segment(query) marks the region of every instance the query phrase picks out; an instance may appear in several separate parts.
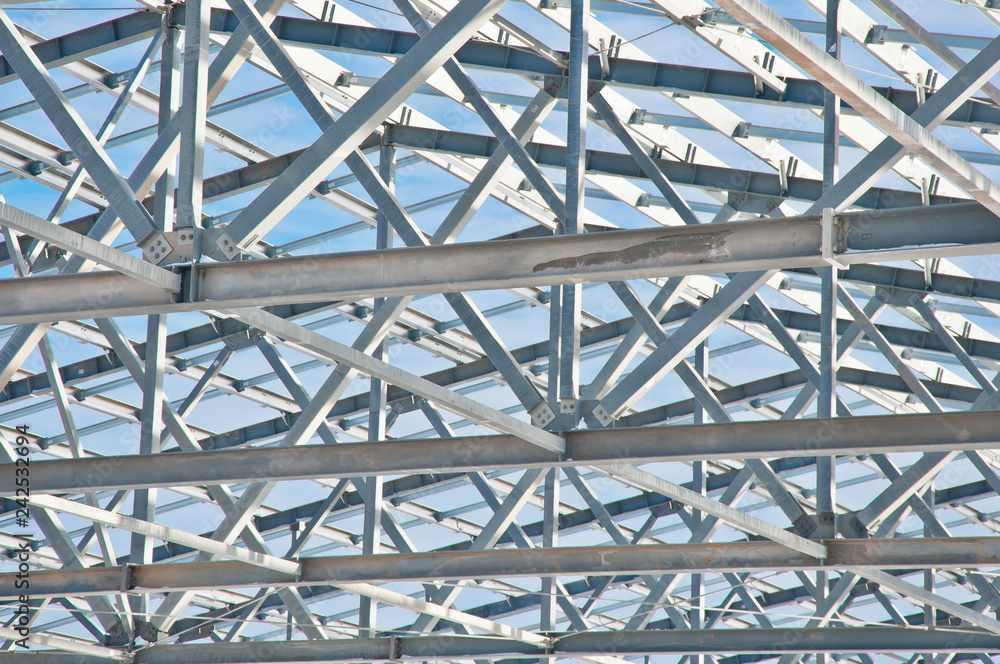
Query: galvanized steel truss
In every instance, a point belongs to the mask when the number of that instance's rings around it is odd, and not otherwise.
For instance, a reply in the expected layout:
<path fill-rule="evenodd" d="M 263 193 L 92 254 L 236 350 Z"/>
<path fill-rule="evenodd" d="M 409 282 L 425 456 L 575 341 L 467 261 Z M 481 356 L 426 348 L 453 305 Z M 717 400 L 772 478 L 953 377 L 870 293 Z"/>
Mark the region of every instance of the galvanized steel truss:
<path fill-rule="evenodd" d="M 134 1 L 104 11 L 84 3 L 0 2 L 0 192 L 0 324 L 0 529 L 1 662 L 276 662 L 532 660 L 726 662 L 990 662 L 1000 655 L 1000 475 L 1000 276 L 995 266 L 1000 238 L 1000 91 L 990 82 L 1000 69 L 1000 12 L 981 0 L 900 7 L 890 1 L 806 0 L 804 7 L 750 0 L 520 0 L 404 0 L 336 3 L 317 0 Z M 970 34 L 942 34 L 930 20 L 939 11 L 965 12 Z M 20 519 L 17 486 L 30 481 L 29 520 Z"/>

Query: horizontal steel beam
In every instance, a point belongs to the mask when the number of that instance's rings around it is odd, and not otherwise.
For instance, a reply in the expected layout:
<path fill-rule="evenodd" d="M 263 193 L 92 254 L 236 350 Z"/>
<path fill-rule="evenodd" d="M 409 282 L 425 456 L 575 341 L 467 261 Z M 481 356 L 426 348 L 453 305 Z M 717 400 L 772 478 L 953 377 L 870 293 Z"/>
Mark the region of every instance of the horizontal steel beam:
<path fill-rule="evenodd" d="M 805 216 L 694 227 L 676 227 L 358 252 L 231 263 L 175 266 L 184 281 L 183 293 L 176 296 L 112 272 L 0 281 L 0 323 L 27 323 L 127 315 L 226 309 L 240 307 L 464 291 L 801 267 L 825 266 L 821 216 Z M 829 249 L 842 264 L 1000 253 L 1000 229 L 991 213 L 973 202 L 953 205 L 838 214 L 841 240 Z"/>
<path fill-rule="evenodd" d="M 736 652 L 750 654 L 835 652 L 888 653 L 911 652 L 975 652 L 990 653 L 1000 651 L 1000 636 L 969 629 L 926 630 L 886 627 L 863 627 L 830 629 L 725 629 L 698 630 L 594 631 L 553 635 L 551 644 L 537 645 L 489 637 L 433 636 L 362 639 L 229 643 L 202 643 L 186 645 L 156 645 L 136 651 L 133 664 L 201 664 L 240 661 L 271 662 L 330 662 L 370 660 L 465 658 L 514 655 L 548 658 L 592 655 L 721 654 Z"/>
<path fill-rule="evenodd" d="M 748 170 L 655 158 L 654 162 L 670 183 L 695 187 L 711 191 L 732 193 L 751 197 L 788 198 L 813 202 L 823 194 L 822 180 L 792 176 L 783 179 L 777 173 Z M 362 147 L 379 145 L 381 140 L 391 145 L 416 151 L 436 151 L 470 157 L 487 158 L 500 143 L 492 136 L 403 125 L 387 126 L 382 137 L 371 136 Z M 649 179 L 631 155 L 621 153 L 586 150 L 586 168 L 588 173 L 616 175 L 636 179 Z M 918 206 L 922 204 L 921 192 L 871 187 L 852 202 L 854 207 L 875 209 Z M 529 142 L 524 148 L 537 164 L 558 169 L 565 167 L 566 147 L 547 143 Z M 927 200 L 932 206 L 963 201 L 958 199 L 931 194 Z"/>
<path fill-rule="evenodd" d="M 841 273 L 841 279 L 925 293 L 926 284 L 923 272 L 888 267 L 856 265 Z M 167 344 L 171 356 L 197 350 L 228 336 L 245 333 L 249 326 L 230 319 L 214 325 L 203 325 L 170 335 Z M 202 441 L 204 448 L 217 449 L 253 441 L 286 432 L 295 416 L 291 415 L 215 435 Z M 60 366 L 64 383 L 75 385 L 120 373 L 124 369 L 116 357 L 103 354 Z M 763 396 L 803 384 L 805 376 L 796 371 L 719 391 L 718 396 L 723 403 Z M 958 297 L 974 297 L 1000 301 L 1000 283 L 939 274 L 934 281 L 934 291 Z M 443 386 L 453 387 L 495 373 L 489 359 L 481 359 L 425 375 L 426 379 Z M 944 353 L 949 351 L 934 334 L 901 327 L 877 325 L 878 330 L 895 345 Z M 898 376 L 840 368 L 837 380 L 850 384 L 871 386 L 906 393 L 910 391 Z M 40 374 L 10 382 L 0 395 L 0 403 L 17 401 L 51 390 L 46 375 Z M 630 330 L 634 321 L 625 318 L 582 330 L 581 347 L 591 347 L 619 338 Z M 691 400 L 628 415 L 623 418 L 625 426 L 640 426 L 691 413 Z M 977 389 L 927 380 L 926 385 L 935 397 L 972 403 L 979 394 Z M 774 312 L 785 327 L 798 331 L 818 331 L 819 318 L 814 314 L 774 308 Z M 362 393 L 341 399 L 333 406 L 326 418 L 337 420 L 368 410 L 368 393 Z M 959 342 L 975 358 L 1000 361 L 1000 344 L 980 339 L 963 339 Z M 510 350 L 521 365 L 544 360 L 548 355 L 547 341 Z M 325 306 L 321 303 L 312 305 L 293 305 L 275 308 L 272 312 L 291 319 L 322 310 Z M 686 303 L 677 305 L 663 318 L 665 324 L 677 323 L 688 317 L 695 309 Z M 412 394 L 398 387 L 389 386 L 389 403 L 407 400 Z M 752 322 L 758 320 L 752 309 L 741 307 L 730 318 Z M 840 331 L 846 330 L 851 321 L 842 319 L 838 324 Z M 141 358 L 144 353 L 144 344 L 138 342 L 135 349 Z M 408 409 L 416 407 L 409 403 L 400 405 Z"/>
<path fill-rule="evenodd" d="M 32 597 L 78 596 L 132 592 L 156 593 L 179 590 L 221 589 L 253 586 L 280 587 L 363 582 L 381 582 L 563 576 L 674 573 L 870 568 L 917 569 L 965 569 L 1000 565 L 1000 537 L 974 537 L 968 538 L 847 539 L 826 541 L 827 559 L 823 561 L 773 542 L 732 542 L 726 543 L 544 548 L 428 553 L 336 556 L 300 558 L 301 572 L 297 575 L 233 561 L 143 565 L 129 565 L 127 570 L 111 567 L 97 567 L 33 572 L 31 578 Z M 16 599 L 20 593 L 15 587 L 16 571 L 0 576 L 0 599 Z M 128 581 L 126 589 L 122 587 L 123 574 Z"/>
<path fill-rule="evenodd" d="M 131 12 L 120 17 L 35 44 L 31 49 L 46 68 L 54 68 L 125 46 L 150 37 L 162 28 L 162 16 L 156 12 Z M 0 56 L 0 84 L 8 83 L 18 79 L 18 75 L 4 57 Z"/>
<path fill-rule="evenodd" d="M 822 108 L 824 87 L 815 81 L 806 79 L 782 78 L 786 88 L 781 94 L 766 86 L 759 88 L 753 75 L 745 71 L 727 70 L 608 57 L 606 74 L 602 67 L 601 57 L 594 55 L 589 59 L 589 78 L 596 83 L 643 89 L 667 90 L 686 94 L 738 101 L 777 104 L 799 108 Z M 354 53 L 372 56 L 402 56 L 419 41 L 416 33 L 329 22 L 322 22 L 280 15 L 271 26 L 272 31 L 285 45 L 302 46 L 310 49 Z M 530 50 L 484 40 L 468 41 L 454 56 L 465 67 L 544 77 L 564 77 L 567 71 L 554 62 Z M 944 124 L 987 127 L 1000 124 L 1000 110 L 987 101 L 975 99 L 963 103 Z M 908 115 L 921 105 L 917 94 L 910 90 L 881 87 L 874 89 Z M 231 12 L 215 10 L 212 16 L 212 31 L 232 32 L 239 26 L 238 20 Z M 853 109 L 844 104 L 844 111 L 853 113 Z M 568 60 L 568 53 L 560 53 L 564 60 Z M 175 12 L 183 13 L 183 7 L 178 7 Z"/>
<path fill-rule="evenodd" d="M 781 95 L 766 86 L 758 90 L 753 74 L 746 72 L 608 57 L 608 74 L 604 75 L 599 57 L 595 55 L 589 60 L 591 80 L 628 87 L 667 90 L 716 98 L 810 108 L 822 108 L 822 86 L 813 80 L 784 78 L 785 90 Z M 300 45 L 311 49 L 358 53 L 373 56 L 402 56 L 419 40 L 415 33 L 284 16 L 279 16 L 270 28 L 285 45 Z M 121 47 L 152 35 L 161 26 L 160 15 L 154 12 L 137 12 L 42 42 L 32 48 L 40 60 L 50 68 Z M 561 77 L 566 71 L 547 58 L 524 49 L 481 40 L 467 42 L 455 55 L 462 66 L 521 74 Z M 1000 110 L 985 100 L 976 99 L 965 102 L 944 124 L 986 127 L 1000 125 Z M 874 89 L 909 115 L 921 104 L 918 95 L 911 90 L 880 87 Z M 232 33 L 240 26 L 238 19 L 231 11 L 216 9 L 212 12 L 212 32 Z M 0 57 L 0 84 L 12 81 L 17 77 Z M 171 24 L 184 25 L 184 8 L 183 4 L 174 6 Z M 852 112 L 845 104 L 844 111 Z"/>
<path fill-rule="evenodd" d="M 180 275 L 176 274 L 86 236 L 71 231 L 61 226 L 4 203 L 0 203 L 0 224 L 58 247 L 109 268 L 150 286 L 169 292 L 176 292 L 180 290 L 181 280 Z"/>
<path fill-rule="evenodd" d="M 671 181 L 712 191 L 738 192 L 742 195 L 789 198 L 814 201 L 823 193 L 821 180 L 790 176 L 784 184 L 776 174 L 660 159 L 655 159 L 657 165 Z M 497 144 L 497 140 L 489 136 L 396 125 L 389 128 L 384 139 L 396 146 L 423 150 L 444 151 L 467 156 L 488 157 Z M 206 202 L 218 200 L 265 186 L 284 171 L 304 150 L 297 150 L 207 178 L 203 186 Z M 587 167 L 590 173 L 619 175 L 623 177 L 646 179 L 646 175 L 630 157 L 617 153 L 588 150 Z M 872 187 L 854 202 L 856 207 L 878 209 L 921 206 L 921 192 Z M 525 148 L 539 164 L 559 168 L 565 161 L 565 147 L 529 142 Z M 63 222 L 59 226 L 83 235 L 90 231 L 100 214 L 95 214 Z M 383 134 L 373 134 L 362 145 L 362 149 L 374 149 L 382 144 Z M 959 202 L 946 196 L 931 195 L 927 200 L 936 205 Z M 11 261 L 5 243 L 0 242 L 0 267 Z M 20 239 L 21 249 L 26 250 L 31 239 Z M 147 208 L 152 208 L 152 195 L 143 201 Z"/>
<path fill-rule="evenodd" d="M 649 428 L 574 431 L 567 433 L 565 454 L 550 452 L 514 436 L 502 435 L 445 439 L 401 440 L 333 446 L 307 445 L 294 448 L 251 448 L 149 456 L 133 455 L 64 460 L 38 461 L 32 464 L 32 491 L 37 494 L 99 490 L 300 479 L 341 478 L 380 474 L 507 469 L 587 465 L 592 466 L 699 460 L 813 456 L 817 454 L 852 455 L 914 451 L 956 451 L 997 447 L 1000 440 L 1000 412 L 987 411 L 784 421 L 743 422 Z M 15 465 L 0 463 L 0 496 L 14 495 Z"/>

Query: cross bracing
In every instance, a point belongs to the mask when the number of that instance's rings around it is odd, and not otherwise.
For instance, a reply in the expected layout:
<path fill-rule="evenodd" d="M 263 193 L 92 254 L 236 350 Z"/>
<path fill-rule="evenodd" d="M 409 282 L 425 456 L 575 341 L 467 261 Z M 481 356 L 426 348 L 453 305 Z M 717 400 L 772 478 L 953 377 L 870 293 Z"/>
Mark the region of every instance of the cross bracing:
<path fill-rule="evenodd" d="M 0 2 L 0 271 L 0 473 L 0 538 L 11 559 L 0 567 L 0 661 L 125 662 L 465 660 L 705 661 L 991 661 L 1000 655 L 998 426 L 1000 273 L 997 269 L 1000 19 L 990 3 L 690 1 L 478 0 L 116 2 Z M 17 503 L 22 455 L 31 458 L 29 506 Z M 16 585 L 28 570 L 30 595 Z"/>

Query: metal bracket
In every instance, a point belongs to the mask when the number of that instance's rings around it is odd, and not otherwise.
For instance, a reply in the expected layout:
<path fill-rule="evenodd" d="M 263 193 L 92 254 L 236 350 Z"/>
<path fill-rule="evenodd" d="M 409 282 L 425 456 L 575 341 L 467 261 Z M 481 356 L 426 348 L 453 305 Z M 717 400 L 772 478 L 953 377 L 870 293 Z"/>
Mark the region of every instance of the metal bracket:
<path fill-rule="evenodd" d="M 114 89 L 118 87 L 132 76 L 133 72 L 131 71 L 126 71 L 124 72 L 111 72 L 104 75 L 103 80 L 104 85 L 109 88 Z"/>
<path fill-rule="evenodd" d="M 816 515 L 816 522 L 818 526 L 816 536 L 817 539 L 835 539 L 837 531 L 837 515 L 832 512 L 822 512 Z"/>
<path fill-rule="evenodd" d="M 195 256 L 196 236 L 199 243 L 201 238 L 201 229 L 189 228 L 181 228 L 176 231 L 176 262 L 188 262 L 193 260 Z"/>
<path fill-rule="evenodd" d="M 131 635 L 127 632 L 124 626 L 119 622 L 115 622 L 104 636 L 104 645 L 108 647 L 121 647 L 129 644 Z"/>
<path fill-rule="evenodd" d="M 349 87 L 353 84 L 356 84 L 358 81 L 357 77 L 352 73 L 348 71 L 345 71 L 340 73 L 334 84 L 335 87 Z"/>
<path fill-rule="evenodd" d="M 648 507 L 650 513 L 658 518 L 672 515 L 681 512 L 685 507 L 684 503 L 674 499 L 670 499 L 664 502 Z"/>
<path fill-rule="evenodd" d="M 151 263 L 158 265 L 167 261 L 167 257 L 172 253 L 173 249 L 165 234 L 157 230 L 137 244 L 141 250 L 145 259 Z"/>
<path fill-rule="evenodd" d="M 196 228 L 179 228 L 173 231 L 163 232 L 156 232 L 139 245 L 143 252 L 144 257 L 150 262 L 160 265 L 170 265 L 191 262 L 200 255 L 200 248 L 202 244 L 202 236 L 206 229 Z"/>
<path fill-rule="evenodd" d="M 873 25 L 869 31 L 865 39 L 865 44 L 884 44 L 887 31 L 888 31 L 888 27 L 884 25 Z"/>
<path fill-rule="evenodd" d="M 717 22 L 718 9 L 711 9 L 700 14 L 698 18 L 702 25 L 709 26 L 714 26 Z"/>
<path fill-rule="evenodd" d="M 781 205 L 784 199 L 746 192 L 730 191 L 727 197 L 727 205 L 737 212 L 764 214 L 768 214 Z"/>
<path fill-rule="evenodd" d="M 137 620 L 135 633 L 141 638 L 149 643 L 156 643 L 159 638 L 159 634 L 163 632 L 152 623 L 144 620 Z"/>
<path fill-rule="evenodd" d="M 732 134 L 732 138 L 742 139 L 743 138 L 748 138 L 750 135 L 750 128 L 752 124 L 743 120 L 742 122 L 738 123 L 734 130 Z"/>
<path fill-rule="evenodd" d="M 67 254 L 66 250 L 54 245 L 46 245 L 44 251 L 45 258 L 53 262 L 58 260 Z"/>
<path fill-rule="evenodd" d="M 552 97 L 558 97 L 563 87 L 562 81 L 558 78 L 554 77 L 547 77 L 543 88 L 547 94 L 548 94 Z"/>
<path fill-rule="evenodd" d="M 602 37 L 598 41 L 598 54 L 600 62 L 603 81 L 610 77 L 610 69 L 609 50 L 613 47 L 614 41 L 614 37 L 611 38 L 612 44 L 607 45 Z"/>
<path fill-rule="evenodd" d="M 234 351 L 242 350 L 256 345 L 259 340 L 265 336 L 265 332 L 255 328 L 251 328 L 235 334 L 224 337 L 222 340 L 225 346 Z"/>
<path fill-rule="evenodd" d="M 533 424 L 538 427 L 544 428 L 554 420 L 556 415 L 552 409 L 546 401 L 542 400 L 532 408 L 528 413 Z"/>
<path fill-rule="evenodd" d="M 24 170 L 28 172 L 31 175 L 37 177 L 50 166 L 40 160 L 29 161 L 24 167 Z"/>
<path fill-rule="evenodd" d="M 389 660 L 392 661 L 400 660 L 402 657 L 402 642 L 399 636 L 393 635 L 389 635 Z"/>
<path fill-rule="evenodd" d="M 818 529 L 817 523 L 811 515 L 803 513 L 797 518 L 793 524 L 793 527 L 796 533 L 802 537 L 807 538 L 811 537 Z"/>
<path fill-rule="evenodd" d="M 225 260 L 231 260 L 239 256 L 241 252 L 239 247 L 224 231 L 220 233 L 219 237 L 215 239 L 214 246 L 218 248 Z"/>
<path fill-rule="evenodd" d="M 833 267 L 844 268 L 849 267 L 837 260 L 837 255 L 842 253 L 841 223 L 833 208 L 823 208 L 821 222 L 821 258 Z"/>
<path fill-rule="evenodd" d="M 126 594 L 135 588 L 135 580 L 134 576 L 135 572 L 135 566 L 127 563 L 121 566 L 120 593 Z"/>
<path fill-rule="evenodd" d="M 839 528 L 841 533 L 845 538 L 854 539 L 867 539 L 869 536 L 869 529 L 860 521 L 856 512 L 846 515 L 842 515 L 838 522 Z"/>
<path fill-rule="evenodd" d="M 592 410 L 593 415 L 602 426 L 607 427 L 613 424 L 615 418 L 609 413 L 603 405 L 599 404 Z"/>

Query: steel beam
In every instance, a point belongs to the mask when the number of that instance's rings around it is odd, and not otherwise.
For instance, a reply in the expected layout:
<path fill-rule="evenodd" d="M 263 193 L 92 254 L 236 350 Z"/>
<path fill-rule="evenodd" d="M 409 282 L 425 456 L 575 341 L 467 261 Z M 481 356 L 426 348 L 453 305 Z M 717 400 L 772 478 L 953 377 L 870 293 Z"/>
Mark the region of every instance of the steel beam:
<path fill-rule="evenodd" d="M 609 56 L 609 76 L 602 77 L 600 58 L 591 55 L 589 66 L 591 80 L 608 82 L 630 88 L 665 90 L 717 98 L 804 108 L 819 108 L 822 104 L 822 84 L 808 79 L 784 77 L 784 93 L 767 86 L 759 91 L 752 73 L 679 64 L 651 62 L 615 57 Z M 276 36 L 286 45 L 380 56 L 402 56 L 419 40 L 414 33 L 327 21 L 323 22 L 283 15 L 273 27 Z M 54 67 L 148 37 L 161 27 L 154 14 L 137 12 L 36 44 L 33 49 L 47 67 Z M 474 41 L 464 45 L 455 55 L 459 63 L 467 67 L 532 75 L 559 77 L 565 75 L 560 63 L 537 53 L 496 42 Z M 947 120 L 947 124 L 981 127 L 1000 124 L 1000 110 L 978 98 L 966 103 Z M 909 115 L 921 105 L 917 93 L 907 90 L 879 87 L 877 91 Z M 216 9 L 212 13 L 211 30 L 236 35 L 243 27 L 231 12 Z M 4 59 L 0 58 L 0 83 L 10 82 L 15 76 Z M 174 7 L 171 21 L 183 23 L 185 19 L 184 5 Z M 976 39 L 975 50 L 981 50 L 989 41 Z M 843 113 L 857 113 L 853 109 L 842 105 Z M 258 12 L 265 13 L 258 2 Z"/>
<path fill-rule="evenodd" d="M 816 201 L 823 195 L 822 179 L 792 175 L 783 178 L 780 174 L 746 169 L 736 169 L 725 166 L 677 161 L 661 157 L 652 161 L 668 180 L 676 186 L 692 186 L 712 192 L 723 190 L 750 196 L 757 195 L 772 198 Z M 393 124 L 385 129 L 383 140 L 398 147 L 451 153 L 468 156 L 489 156 L 499 144 L 494 138 L 480 135 Z M 646 172 L 631 155 L 588 149 L 586 162 L 589 173 L 618 175 L 629 178 L 648 179 Z M 855 206 L 874 208 L 915 206 L 923 203 L 919 192 L 872 187 L 858 192 Z M 527 144 L 526 149 L 535 162 L 542 166 L 561 167 L 565 162 L 565 147 L 538 142 Z M 932 204 L 961 202 L 956 199 L 934 194 L 928 198 Z M 363 145 L 375 145 L 376 141 L 372 136 Z M 822 206 L 813 212 L 821 212 Z"/>
<path fill-rule="evenodd" d="M 566 438 L 566 458 L 513 436 L 462 437 L 453 440 L 393 441 L 345 446 L 305 446 L 276 449 L 242 449 L 186 454 L 162 455 L 154 459 L 140 456 L 119 456 L 73 460 L 39 461 L 33 465 L 32 488 L 39 493 L 199 484 L 315 478 L 350 477 L 378 473 L 541 467 L 683 460 L 812 456 L 816 454 L 847 455 L 896 452 L 908 450 L 943 451 L 989 448 L 997 444 L 997 412 L 961 412 L 957 413 L 859 417 L 828 420 L 748 422 L 597 431 L 571 431 Z M 0 465 L 8 487 L 13 487 L 13 465 Z M 455 458 L 456 449 L 469 457 Z M 12 488 L 0 495 L 13 495 Z"/>
<path fill-rule="evenodd" d="M 670 228 L 494 242 L 360 252 L 300 258 L 176 267 L 187 286 L 181 299 L 123 276 L 103 273 L 33 279 L 25 282 L 0 281 L 0 301 L 4 306 L 0 322 L 36 322 L 120 315 L 130 312 L 161 313 L 261 305 L 530 286 L 598 281 L 824 265 L 821 217 L 809 216 L 782 220 L 715 224 L 707 228 Z M 946 255 L 981 255 L 995 252 L 1000 235 L 990 213 L 974 203 L 950 207 L 845 214 L 838 216 L 847 231 L 844 251 L 836 259 L 850 264 Z"/>
<path fill-rule="evenodd" d="M 219 661 L 237 661 L 248 658 L 263 662 L 328 662 L 399 659 L 466 658 L 497 656 L 566 657 L 613 654 L 641 655 L 715 653 L 722 654 L 736 650 L 742 653 L 761 654 L 792 652 L 843 652 L 846 643 L 853 650 L 866 653 L 977 651 L 988 653 L 1000 652 L 1000 637 L 975 630 L 924 630 L 887 627 L 859 627 L 834 630 L 768 629 L 679 630 L 628 632 L 597 631 L 554 635 L 550 643 L 535 645 L 487 637 L 436 636 L 313 642 L 165 645 L 152 646 L 135 654 L 135 664 L 206 664 Z"/>
<path fill-rule="evenodd" d="M 991 537 L 826 540 L 827 557 L 822 560 L 774 542 L 749 542 L 628 546 L 563 547 L 407 554 L 347 555 L 299 558 L 301 576 L 233 561 L 161 564 L 129 564 L 130 586 L 126 591 L 148 594 L 182 590 L 208 590 L 238 587 L 285 587 L 349 583 L 379 583 L 434 580 L 458 580 L 489 577 L 499 578 L 638 575 L 670 572 L 683 574 L 710 570 L 714 573 L 774 570 L 873 570 L 882 568 L 917 570 L 932 566 L 943 569 L 991 568 L 1000 565 L 1000 546 Z M 32 572 L 33 597 L 112 595 L 122 593 L 120 567 L 93 567 L 77 569 Z M 13 582 L 17 573 L 0 573 L 0 581 L 10 581 L 0 599 L 16 599 Z"/>
<path fill-rule="evenodd" d="M 782 94 L 768 86 L 758 89 L 754 75 L 746 72 L 615 57 L 608 57 L 609 75 L 603 75 L 600 59 L 596 54 L 589 59 L 590 79 L 628 88 L 651 89 L 746 102 L 754 102 L 796 108 L 818 108 L 822 107 L 823 85 L 814 80 L 784 77 L 785 89 Z M 414 33 L 332 22 L 319 23 L 312 20 L 282 16 L 272 30 L 285 45 L 379 56 L 398 57 L 408 52 L 419 39 Z M 562 77 L 566 74 L 561 63 L 529 50 L 491 41 L 481 40 L 465 44 L 455 54 L 457 61 L 465 67 L 538 76 Z M 1000 112 L 990 103 L 978 99 L 966 103 L 947 120 L 948 124 L 968 126 L 986 126 L 1000 123 Z M 905 90 L 879 87 L 875 90 L 909 115 L 921 105 L 916 93 Z M 232 13 L 217 10 L 213 12 L 212 30 L 231 33 L 241 24 Z M 858 113 L 846 105 L 841 107 L 844 113 Z M 179 18 L 183 18 L 183 10 L 177 10 Z"/>
<path fill-rule="evenodd" d="M 181 284 L 180 276 L 90 238 L 76 233 L 61 226 L 37 217 L 27 212 L 4 203 L 0 203 L 0 224 L 63 249 L 70 253 L 95 262 L 145 284 L 170 292 L 179 292 Z"/>
<path fill-rule="evenodd" d="M 180 110 L 181 140 L 178 173 L 177 210 L 177 227 L 182 228 L 193 228 L 201 225 L 205 136 L 205 126 L 208 106 L 209 46 L 209 27 L 212 3 L 205 0 L 191 0 L 185 3 L 184 71 L 183 75 L 184 91 Z"/>

